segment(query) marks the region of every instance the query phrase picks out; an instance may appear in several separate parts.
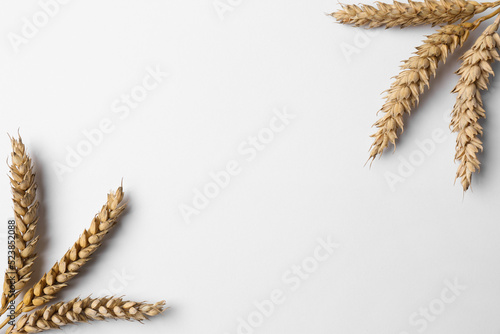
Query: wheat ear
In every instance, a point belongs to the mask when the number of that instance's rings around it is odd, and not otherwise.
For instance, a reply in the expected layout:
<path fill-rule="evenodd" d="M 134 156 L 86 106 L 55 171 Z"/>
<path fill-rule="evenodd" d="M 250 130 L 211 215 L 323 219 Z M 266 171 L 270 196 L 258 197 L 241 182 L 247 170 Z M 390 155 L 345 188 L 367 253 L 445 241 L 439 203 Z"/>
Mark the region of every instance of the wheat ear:
<path fill-rule="evenodd" d="M 14 235 L 14 245 L 9 244 L 9 253 L 14 256 L 14 265 L 10 264 L 6 272 L 1 300 L 2 308 L 1 313 L 4 313 L 9 302 L 13 301 L 18 295 L 20 290 L 24 287 L 31 277 L 32 271 L 32 267 L 37 256 L 34 251 L 39 238 L 35 234 L 38 218 L 38 202 L 36 199 L 36 193 L 37 185 L 35 181 L 35 174 L 31 159 L 27 153 L 21 138 L 17 139 L 11 137 L 12 148 L 10 170 L 11 175 L 10 177 L 13 200 L 15 220 Z M 10 288 L 11 281 L 13 284 L 13 292 Z"/>
<path fill-rule="evenodd" d="M 117 219 L 124 210 L 127 204 L 120 205 L 124 195 L 121 185 L 116 191 L 108 194 L 107 201 L 98 214 L 93 219 L 89 229 L 84 230 L 79 239 L 53 267 L 30 289 L 25 294 L 21 303 L 19 303 L 16 309 L 16 315 L 20 312 L 28 312 L 39 306 L 43 305 L 54 298 L 56 293 L 67 285 L 68 281 L 77 275 L 80 267 L 90 260 L 90 256 L 98 249 L 104 236 L 116 225 Z"/>
<path fill-rule="evenodd" d="M 474 1 L 458 0 L 426 0 L 423 2 L 416 2 L 409 0 L 407 4 L 395 1 L 393 4 L 389 4 L 378 2 L 376 7 L 369 5 L 352 5 L 342 4 L 342 9 L 329 14 L 339 22 L 345 24 L 351 24 L 355 26 L 367 26 L 371 28 L 382 26 L 386 26 L 388 28 L 396 26 L 403 27 L 429 24 L 433 25 L 442 24 L 450 24 L 460 21 L 464 22 L 470 19 L 475 15 L 483 12 L 489 8 L 499 6 L 500 2 L 484 3 L 479 3 Z"/>
<path fill-rule="evenodd" d="M 490 64 L 495 60 L 499 61 L 500 57 L 497 50 L 500 46 L 500 36 L 497 32 L 500 24 L 500 15 L 492 25 L 488 26 L 475 43 L 461 58 L 462 62 L 461 66 L 457 72 L 460 76 L 459 82 L 454 89 L 453 92 L 457 94 L 457 99 L 452 112 L 452 118 L 451 125 L 453 132 L 457 132 L 455 160 L 460 161 L 459 166 L 457 171 L 456 178 L 461 178 L 461 182 L 464 192 L 468 189 L 471 183 L 472 173 L 480 170 L 480 162 L 475 153 L 483 150 L 482 143 L 478 137 L 483 134 L 482 127 L 478 124 L 479 119 L 485 117 L 485 112 L 480 91 L 488 89 L 489 75 L 495 75 Z"/>
<path fill-rule="evenodd" d="M 371 147 L 370 152 L 369 160 L 373 160 L 377 156 L 381 154 L 390 144 L 396 145 L 397 134 L 398 130 L 403 131 L 404 125 L 403 117 L 405 113 L 410 114 L 412 108 L 418 104 L 419 100 L 419 95 L 424 92 L 426 86 L 429 87 L 429 79 L 436 74 L 437 67 L 440 61 L 445 62 L 447 56 L 466 41 L 473 26 L 471 23 L 463 23 L 459 25 L 448 25 L 443 27 L 436 33 L 428 36 L 423 45 L 417 47 L 416 55 L 405 61 L 401 67 L 402 71 L 395 79 L 391 87 L 387 92 L 386 101 L 381 109 L 383 116 L 374 124 L 379 130 L 373 135 L 374 141 Z"/>
<path fill-rule="evenodd" d="M 149 317 L 156 316 L 164 311 L 165 301 L 161 301 L 154 304 L 149 304 L 140 302 L 126 301 L 116 297 L 97 298 L 93 299 L 89 297 L 84 299 L 77 298 L 67 302 L 60 302 L 50 306 L 46 306 L 29 314 L 25 314 L 19 319 L 14 327 L 9 328 L 8 333 L 17 334 L 36 333 L 52 329 L 57 329 L 65 325 L 80 322 L 86 322 L 98 320 L 115 319 L 133 320 L 141 322 Z"/>

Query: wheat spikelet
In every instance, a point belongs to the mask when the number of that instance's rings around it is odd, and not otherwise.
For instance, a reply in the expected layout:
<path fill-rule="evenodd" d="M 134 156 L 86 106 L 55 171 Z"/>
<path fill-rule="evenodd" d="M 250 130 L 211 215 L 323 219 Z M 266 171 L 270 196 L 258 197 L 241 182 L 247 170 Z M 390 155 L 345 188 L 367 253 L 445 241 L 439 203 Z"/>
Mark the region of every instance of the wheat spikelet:
<path fill-rule="evenodd" d="M 426 86 L 429 87 L 429 81 L 432 76 L 435 76 L 437 67 L 440 61 L 445 62 L 447 56 L 464 43 L 469 36 L 470 30 L 473 26 L 469 23 L 465 23 L 458 25 L 448 25 L 443 27 L 437 32 L 431 35 L 425 40 L 423 45 L 417 47 L 416 55 L 405 61 L 402 66 L 402 71 L 395 79 L 391 87 L 387 92 L 386 101 L 381 110 L 385 114 L 374 124 L 379 130 L 371 136 L 374 137 L 374 142 L 371 147 L 369 160 L 373 160 L 377 156 L 381 154 L 388 146 L 391 142 L 395 146 L 398 131 L 404 129 L 404 124 L 403 117 L 405 113 L 410 114 L 412 108 L 418 104 L 419 100 L 419 95 L 424 91 Z"/>
<path fill-rule="evenodd" d="M 5 276 L 2 296 L 1 299 L 2 308 L 1 313 L 4 313 L 8 303 L 16 298 L 20 290 L 24 287 L 31 277 L 33 264 L 37 256 L 34 251 L 39 238 L 35 234 L 38 218 L 38 201 L 35 200 L 37 186 L 35 180 L 35 174 L 31 159 L 27 153 L 21 138 L 17 139 L 11 138 L 12 148 L 10 170 L 11 174 L 10 179 L 13 198 L 15 221 L 14 236 L 15 244 L 12 250 L 9 246 L 10 251 L 14 252 L 15 265 L 8 268 Z M 14 291 L 10 291 L 10 286 L 11 278 L 13 283 Z"/>
<path fill-rule="evenodd" d="M 391 4 L 377 2 L 377 8 L 370 5 L 360 5 L 362 6 L 342 4 L 342 9 L 329 14 L 339 22 L 345 24 L 351 24 L 357 26 L 367 26 L 371 28 L 382 26 L 386 26 L 388 28 L 396 26 L 403 27 L 429 24 L 433 25 L 442 24 L 450 24 L 460 21 L 464 22 L 470 19 L 475 15 L 483 12 L 487 9 L 500 5 L 500 2 L 490 3 L 479 3 L 474 1 L 458 0 L 426 0 L 423 2 L 416 2 L 409 0 L 407 4 L 395 1 Z"/>
<path fill-rule="evenodd" d="M 68 281 L 78 274 L 80 267 L 90 260 L 90 256 L 98 249 L 104 236 L 114 227 L 120 214 L 124 211 L 126 204 L 119 206 L 124 194 L 121 186 L 114 192 L 108 194 L 107 202 L 93 219 L 89 229 L 84 230 L 79 239 L 53 267 L 29 290 L 25 294 L 22 301 L 16 308 L 17 314 L 20 312 L 28 312 L 39 306 L 43 305 L 54 298 L 56 293 L 67 285 Z"/>
<path fill-rule="evenodd" d="M 158 302 L 154 304 L 150 304 L 139 302 L 125 301 L 120 298 L 113 297 L 99 298 L 92 299 L 89 297 L 84 299 L 77 298 L 67 302 L 60 302 L 50 306 L 46 306 L 29 314 L 25 314 L 19 319 L 14 327 L 9 328 L 8 333 L 17 334 L 36 333 L 52 329 L 57 329 L 65 325 L 80 322 L 86 322 L 98 320 L 115 319 L 120 319 L 142 321 L 164 312 L 165 301 Z"/>
<path fill-rule="evenodd" d="M 480 170 L 480 163 L 476 155 L 477 152 L 482 151 L 482 143 L 478 136 L 483 134 L 482 127 L 478 124 L 479 119 L 485 117 L 485 112 L 480 91 L 488 88 L 489 76 L 494 74 L 490 63 L 496 60 L 500 60 L 497 50 L 500 46 L 500 35 L 496 32 L 500 24 L 500 15 L 493 24 L 488 27 L 480 36 L 471 49 L 466 52 L 462 57 L 462 63 L 460 68 L 457 72 L 460 76 L 459 82 L 452 92 L 457 93 L 457 99 L 452 112 L 452 118 L 451 125 L 453 132 L 457 132 L 456 149 L 455 159 L 460 162 L 457 172 L 456 178 L 461 178 L 461 182 L 464 192 L 468 189 L 471 183 L 472 173 Z"/>

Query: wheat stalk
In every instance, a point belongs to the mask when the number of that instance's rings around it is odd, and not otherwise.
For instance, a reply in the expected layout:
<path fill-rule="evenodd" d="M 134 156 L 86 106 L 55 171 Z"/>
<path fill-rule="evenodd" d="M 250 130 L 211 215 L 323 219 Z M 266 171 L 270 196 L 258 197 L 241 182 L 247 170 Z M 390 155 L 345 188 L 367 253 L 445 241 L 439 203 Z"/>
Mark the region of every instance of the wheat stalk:
<path fill-rule="evenodd" d="M 90 260 L 90 256 L 98 249 L 104 236 L 114 227 L 120 214 L 124 211 L 126 204 L 120 205 L 124 195 L 121 185 L 115 192 L 108 193 L 107 202 L 93 219 L 89 229 L 84 230 L 79 239 L 53 267 L 30 289 L 25 294 L 22 301 L 16 308 L 16 314 L 23 312 L 28 312 L 39 306 L 40 306 L 55 298 L 55 294 L 67 285 L 68 281 L 77 275 L 79 270 L 84 264 Z"/>
<path fill-rule="evenodd" d="M 461 182 L 464 192 L 468 189 L 471 183 L 472 173 L 480 170 L 480 163 L 475 153 L 483 150 L 482 143 L 478 136 L 483 134 L 482 127 L 478 124 L 479 119 L 485 117 L 485 113 L 480 91 L 488 89 L 489 75 L 495 75 L 490 64 L 495 60 L 499 61 L 500 57 L 496 49 L 500 47 L 500 36 L 497 32 L 500 24 L 500 15 L 492 25 L 488 26 L 475 43 L 472 48 L 461 57 L 462 61 L 461 67 L 457 72 L 460 76 L 459 82 L 454 89 L 453 92 L 457 94 L 457 99 L 452 112 L 452 118 L 451 125 L 453 132 L 457 132 L 456 149 L 455 160 L 460 161 L 459 166 L 457 171 L 456 178 L 461 178 Z"/>
<path fill-rule="evenodd" d="M 38 201 L 35 200 L 37 185 L 35 181 L 35 174 L 31 159 L 27 153 L 21 138 L 17 139 L 11 138 L 12 148 L 10 170 L 11 174 L 10 178 L 13 200 L 15 219 L 14 237 L 15 241 L 14 247 L 9 247 L 9 251 L 13 252 L 15 265 L 9 265 L 5 275 L 2 297 L 1 302 L 2 309 L 0 313 L 4 313 L 9 303 L 15 299 L 31 277 L 32 271 L 32 267 L 37 256 L 34 251 L 39 238 L 35 236 L 35 232 L 38 220 Z M 13 291 L 11 291 L 11 281 L 13 284 Z"/>
<path fill-rule="evenodd" d="M 17 334 L 36 333 L 52 329 L 57 329 L 65 325 L 80 322 L 86 322 L 98 320 L 115 319 L 135 320 L 140 322 L 163 312 L 164 310 L 165 301 L 161 301 L 154 304 L 150 304 L 139 302 L 125 301 L 120 298 L 115 297 L 97 298 L 93 299 L 89 297 L 84 299 L 77 298 L 67 302 L 60 302 L 50 306 L 46 306 L 29 314 L 23 315 L 17 322 L 15 326 L 10 327 L 7 333 Z"/>
<path fill-rule="evenodd" d="M 371 28 L 382 26 L 386 26 L 388 28 L 396 26 L 404 27 L 428 24 L 432 25 L 443 24 L 450 24 L 460 21 L 464 22 L 470 19 L 475 15 L 483 12 L 488 9 L 500 5 L 500 2 L 486 3 L 479 3 L 474 1 L 458 0 L 426 0 L 423 2 L 416 2 L 409 0 L 407 4 L 395 1 L 392 5 L 378 2 L 376 7 L 369 5 L 363 5 L 359 6 L 355 5 L 342 4 L 342 9 L 329 14 L 339 22 L 345 24 L 351 24 L 357 26 L 367 26 Z"/>
<path fill-rule="evenodd" d="M 387 92 L 386 101 L 381 110 L 385 114 L 374 124 L 379 130 L 371 136 L 375 138 L 371 147 L 369 160 L 373 160 L 377 156 L 381 154 L 391 144 L 396 145 L 397 134 L 398 130 L 403 131 L 404 125 L 403 117 L 405 113 L 410 114 L 412 108 L 418 104 L 419 100 L 419 95 L 424 91 L 426 86 L 429 87 L 429 81 L 432 76 L 435 76 L 437 67 L 440 61 L 445 62 L 447 56 L 466 41 L 473 26 L 471 23 L 464 23 L 457 25 L 448 25 L 443 27 L 437 32 L 427 37 L 423 45 L 417 47 L 416 55 L 405 61 L 402 66 L 402 71 L 395 79 L 391 87 Z"/>

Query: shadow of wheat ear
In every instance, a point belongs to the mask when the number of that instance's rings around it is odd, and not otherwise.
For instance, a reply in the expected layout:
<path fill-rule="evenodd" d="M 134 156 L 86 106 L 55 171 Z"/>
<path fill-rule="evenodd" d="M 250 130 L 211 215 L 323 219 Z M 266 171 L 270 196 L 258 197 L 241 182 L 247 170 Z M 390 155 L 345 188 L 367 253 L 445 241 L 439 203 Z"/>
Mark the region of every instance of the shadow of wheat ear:
<path fill-rule="evenodd" d="M 10 325 L 5 332 L 15 334 L 36 333 L 75 323 L 111 319 L 120 319 L 142 321 L 165 311 L 165 300 L 152 304 L 124 300 L 120 297 L 108 296 L 97 298 L 76 298 L 69 301 L 62 301 L 49 305 L 45 305 L 55 299 L 58 292 L 68 286 L 70 280 L 77 275 L 81 267 L 90 260 L 93 253 L 98 250 L 107 235 L 117 223 L 126 206 L 123 202 L 124 194 L 122 186 L 107 195 L 107 201 L 93 218 L 89 227 L 83 231 L 79 238 L 62 257 L 38 282 L 27 288 L 33 271 L 32 269 L 37 257 L 35 250 L 39 237 L 36 233 L 36 227 L 38 220 L 38 202 L 36 198 L 37 185 L 35 178 L 35 169 L 20 136 L 16 139 L 11 137 L 12 150 L 10 162 L 10 176 L 15 222 L 12 227 L 9 224 L 8 245 L 8 265 L 5 275 L 1 301 L 0 315 L 9 313 L 0 328 Z M 16 298 L 24 291 L 22 299 L 16 306 Z"/>

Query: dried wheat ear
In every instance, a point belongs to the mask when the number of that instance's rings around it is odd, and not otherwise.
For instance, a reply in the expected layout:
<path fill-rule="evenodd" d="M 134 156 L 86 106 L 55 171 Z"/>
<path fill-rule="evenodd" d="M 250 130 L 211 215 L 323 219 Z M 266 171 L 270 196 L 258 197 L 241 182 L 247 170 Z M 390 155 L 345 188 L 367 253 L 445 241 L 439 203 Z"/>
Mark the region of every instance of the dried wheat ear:
<path fill-rule="evenodd" d="M 17 321 L 16 325 L 9 328 L 7 333 L 17 334 L 36 333 L 52 329 L 58 329 L 65 325 L 72 324 L 79 322 L 85 322 L 110 319 L 118 319 L 142 321 L 159 314 L 164 311 L 165 302 L 163 301 L 153 304 L 138 302 L 125 301 L 120 298 L 114 297 L 92 298 L 89 297 L 84 299 L 76 298 L 68 302 L 60 302 L 34 311 L 28 315 L 24 315 Z"/>
<path fill-rule="evenodd" d="M 391 4 L 382 3 L 378 2 L 376 7 L 369 5 L 363 5 L 359 6 L 355 5 L 341 4 L 342 9 L 330 14 L 334 18 L 341 23 L 350 24 L 357 26 L 367 26 L 371 28 L 382 26 L 389 28 L 394 27 L 403 27 L 422 25 L 436 25 L 451 24 L 460 21 L 464 22 L 476 15 L 482 13 L 488 9 L 500 5 L 500 2 L 480 3 L 474 1 L 456 0 L 428 0 L 424 2 L 407 1 L 409 3 L 403 3 L 395 1 Z"/>
<path fill-rule="evenodd" d="M 39 239 L 35 234 L 38 220 L 38 202 L 36 199 L 36 192 L 37 186 L 35 180 L 35 174 L 32 162 L 21 139 L 11 138 L 12 150 L 10 168 L 10 177 L 15 220 L 14 237 L 14 254 L 15 266 L 13 267 L 9 264 L 5 275 L 1 303 L 2 307 L 1 314 L 5 313 L 8 304 L 16 298 L 30 279 L 32 272 L 32 267 L 36 258 L 35 247 Z M 12 278 L 15 281 L 12 288 L 11 283 Z"/>
<path fill-rule="evenodd" d="M 485 112 L 480 92 L 488 88 L 489 76 L 494 74 L 490 64 L 494 61 L 499 61 L 500 59 L 498 52 L 500 45 L 500 36 L 497 32 L 500 24 L 500 15 L 493 24 L 488 27 L 481 35 L 470 50 L 467 51 L 462 57 L 462 64 L 460 68 L 457 72 L 460 76 L 459 82 L 454 89 L 453 92 L 457 94 L 457 99 L 452 112 L 452 119 L 451 124 L 453 132 L 457 132 L 456 149 L 455 159 L 459 161 L 459 165 L 456 177 L 460 178 L 464 191 L 468 189 L 471 183 L 472 174 L 480 169 L 480 163 L 476 153 L 483 150 L 482 143 L 478 136 L 483 133 L 482 128 L 478 123 L 479 119 L 485 117 Z"/>
<path fill-rule="evenodd" d="M 479 27 L 486 20 L 498 16 L 495 22 L 486 28 L 471 48 L 461 57 L 462 63 L 457 73 L 461 77 L 453 92 L 458 94 L 452 114 L 451 128 L 457 135 L 455 160 L 460 163 L 455 178 L 460 178 L 464 193 L 469 189 L 473 173 L 479 171 L 480 164 L 477 153 L 483 149 L 479 136 L 484 132 L 478 121 L 486 116 L 480 92 L 488 88 L 489 75 L 494 75 L 490 62 L 499 59 L 498 51 L 500 39 L 498 33 L 500 14 L 500 1 L 483 3 L 461 0 L 427 0 L 423 2 L 409 1 L 405 3 L 395 1 L 393 4 L 377 3 L 376 7 L 369 5 L 341 5 L 342 9 L 329 14 L 340 23 L 371 28 L 383 26 L 387 28 L 423 25 L 441 25 L 437 32 L 429 36 L 417 49 L 414 56 L 403 62 L 402 70 L 396 77 L 390 88 L 386 92 L 385 102 L 381 109 L 382 116 L 374 125 L 378 130 L 372 135 L 373 139 L 368 160 L 372 162 L 384 152 L 391 145 L 395 148 L 398 137 L 403 133 L 405 119 L 418 104 L 420 95 L 430 86 L 431 78 L 436 76 L 438 64 L 446 61 L 447 57 L 466 42 L 471 32 Z M 493 7 L 494 11 L 471 22 L 465 22 Z"/>
<path fill-rule="evenodd" d="M 57 263 L 23 294 L 22 301 L 10 312 L 13 317 L 22 315 L 15 326 L 9 327 L 8 332 L 17 333 L 34 333 L 56 328 L 71 323 L 94 320 L 103 320 L 109 318 L 140 321 L 163 312 L 165 301 L 152 304 L 140 302 L 126 301 L 116 297 L 74 299 L 68 302 L 61 302 L 51 305 L 43 306 L 56 298 L 56 294 L 68 285 L 69 281 L 78 274 L 81 267 L 90 260 L 93 253 L 97 251 L 107 235 L 117 223 L 126 206 L 123 202 L 124 193 L 121 185 L 117 190 L 108 194 L 106 202 L 92 220 L 90 225 Z M 37 210 L 39 205 L 36 199 L 36 184 L 33 164 L 20 137 L 18 139 L 11 139 L 12 145 L 11 163 L 10 168 L 15 220 L 15 230 L 14 265 L 10 264 L 5 275 L 1 314 L 6 312 L 27 284 L 32 273 L 32 268 L 37 256 L 33 251 L 40 237 L 34 234 L 38 219 Z M 8 316 L 0 326 L 0 329 L 12 321 Z"/>

